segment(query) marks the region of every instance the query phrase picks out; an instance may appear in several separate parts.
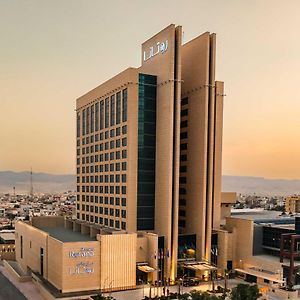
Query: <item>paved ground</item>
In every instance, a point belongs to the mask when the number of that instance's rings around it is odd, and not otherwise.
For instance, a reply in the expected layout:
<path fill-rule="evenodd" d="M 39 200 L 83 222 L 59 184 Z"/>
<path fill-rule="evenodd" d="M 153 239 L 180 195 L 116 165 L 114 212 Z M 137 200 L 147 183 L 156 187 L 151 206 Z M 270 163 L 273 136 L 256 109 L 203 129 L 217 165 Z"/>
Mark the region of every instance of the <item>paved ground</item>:
<path fill-rule="evenodd" d="M 11 275 L 4 267 L 0 265 L 0 300 L 26 300 L 24 299 L 32 300 L 45 300 L 36 288 L 33 282 L 20 282 L 18 281 L 13 277 Z M 9 295 L 5 294 L 6 290 L 6 287 L 14 293 Z M 2 277 L 3 281 L 1 279 Z"/>
<path fill-rule="evenodd" d="M 2 273 L 0 273 L 0 299 L 3 300 L 25 300 L 27 299 Z"/>
<path fill-rule="evenodd" d="M 141 288 L 133 290 L 120 292 L 116 292 L 111 294 L 115 299 L 120 300 L 139 300 L 143 299 L 143 295 L 148 296 L 149 296 L 150 290 L 149 286 L 144 285 L 144 288 Z M 192 290 L 206 291 L 212 289 L 212 285 L 209 281 L 209 283 L 203 283 L 198 286 L 192 287 L 180 287 L 181 291 L 181 293 L 189 292 Z M 157 295 L 159 296 L 163 294 L 163 290 L 162 287 L 158 288 L 151 287 L 151 295 L 153 298 L 156 294 Z M 239 283 L 242 283 L 243 281 L 239 279 L 231 279 L 229 280 L 228 281 L 228 287 L 231 288 L 235 286 Z M 172 286 L 168 288 L 170 292 L 179 292 L 179 287 L 177 286 Z M 224 284 L 224 280 L 220 280 L 215 283 L 215 288 L 219 285 L 223 286 Z"/>
<path fill-rule="evenodd" d="M 144 289 L 142 288 L 137 289 L 133 290 L 120 292 L 116 292 L 111 294 L 116 300 L 140 300 L 144 298 L 143 295 L 148 296 L 150 291 L 149 286 L 145 285 Z M 191 290 L 206 291 L 212 289 L 212 283 L 203 283 L 198 286 L 192 287 L 181 287 L 181 293 L 186 292 L 190 292 Z M 228 288 L 232 288 L 236 286 L 240 283 L 247 283 L 241 279 L 237 278 L 238 279 L 230 279 L 227 284 Z M 276 300 L 282 300 L 282 298 L 277 297 L 273 292 L 269 292 L 261 299 Z M 157 289 L 152 287 L 151 292 L 152 298 L 156 295 L 162 295 L 163 293 L 162 288 Z M 215 288 L 219 285 L 224 287 L 224 280 L 220 280 L 215 283 Z M 178 292 L 178 286 L 173 286 L 169 288 L 170 292 Z"/>

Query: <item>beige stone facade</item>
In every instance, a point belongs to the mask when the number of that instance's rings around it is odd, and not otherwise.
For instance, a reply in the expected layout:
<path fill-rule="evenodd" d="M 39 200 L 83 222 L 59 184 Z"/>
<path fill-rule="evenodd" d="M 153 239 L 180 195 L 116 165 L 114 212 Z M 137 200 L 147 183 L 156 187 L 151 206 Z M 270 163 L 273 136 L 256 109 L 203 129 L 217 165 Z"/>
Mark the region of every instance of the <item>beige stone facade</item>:
<path fill-rule="evenodd" d="M 178 235 L 196 235 L 196 259 L 210 261 L 212 231 L 220 228 L 221 208 L 221 168 L 224 83 L 215 81 L 216 35 L 207 32 L 187 43 L 182 45 L 182 28 L 172 24 L 142 44 L 141 52 L 142 60 L 141 67 L 128 69 L 77 99 L 77 210 L 77 219 L 121 230 L 153 232 L 159 236 L 159 249 L 154 249 L 153 256 L 158 255 L 163 261 L 158 263 L 162 268 L 160 276 L 175 280 L 177 275 Z M 154 99 L 149 100 L 151 87 L 155 86 Z M 152 121 L 145 116 L 152 111 Z M 155 128 L 149 137 L 150 126 Z M 141 81 L 141 73 L 145 78 L 145 82 Z M 146 111 L 144 116 L 141 112 L 141 107 Z M 155 83 L 146 82 L 155 78 Z M 155 154 L 150 160 L 150 151 Z M 142 157 L 144 149 L 147 157 Z"/>
<path fill-rule="evenodd" d="M 25 273 L 28 271 L 38 274 L 55 287 L 58 292 L 65 293 L 96 290 L 120 290 L 132 288 L 136 285 L 136 260 L 137 238 L 136 233 L 117 232 L 104 232 L 99 228 L 94 228 L 90 227 L 85 224 L 81 224 L 71 220 L 65 220 L 61 217 L 50 217 L 42 218 L 33 218 L 32 223 L 16 222 L 16 259 Z M 89 232 L 84 234 L 81 233 L 81 225 L 89 228 Z M 73 230 L 69 229 L 72 226 Z M 73 226 L 75 224 L 80 226 Z"/>

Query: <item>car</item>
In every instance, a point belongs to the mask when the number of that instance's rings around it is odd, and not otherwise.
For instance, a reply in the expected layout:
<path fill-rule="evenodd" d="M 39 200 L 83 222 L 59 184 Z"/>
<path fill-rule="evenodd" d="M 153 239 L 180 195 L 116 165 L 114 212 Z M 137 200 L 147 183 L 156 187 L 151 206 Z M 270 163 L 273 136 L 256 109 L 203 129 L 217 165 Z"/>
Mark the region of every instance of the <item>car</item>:
<path fill-rule="evenodd" d="M 196 286 L 200 284 L 200 279 L 195 277 L 190 277 L 186 278 L 183 282 L 183 286 Z"/>

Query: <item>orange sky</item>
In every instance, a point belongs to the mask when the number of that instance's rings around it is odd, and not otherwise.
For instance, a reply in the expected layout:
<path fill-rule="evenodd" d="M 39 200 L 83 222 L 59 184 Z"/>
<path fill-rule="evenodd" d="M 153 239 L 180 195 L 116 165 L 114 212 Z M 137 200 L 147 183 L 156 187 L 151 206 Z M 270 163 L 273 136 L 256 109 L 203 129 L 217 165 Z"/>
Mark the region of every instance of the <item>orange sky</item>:
<path fill-rule="evenodd" d="M 217 32 L 217 79 L 225 81 L 226 92 L 224 118 L 223 174 L 230 175 L 261 176 L 275 178 L 300 178 L 300 91 L 298 87 L 300 76 L 300 40 L 299 36 L 300 20 L 299 16 L 300 4 L 298 0 L 281 1 L 273 0 L 234 1 L 230 0 L 194 1 L 155 0 L 151 1 L 130 0 L 126 1 L 70 0 L 32 1 L 9 0 L 0 2 L 0 147 L 0 170 L 29 170 L 31 165 L 34 170 L 55 173 L 72 173 L 75 169 L 75 99 L 81 95 L 129 66 L 140 66 L 140 44 L 170 23 L 183 24 L 185 42 L 205 31 Z"/>

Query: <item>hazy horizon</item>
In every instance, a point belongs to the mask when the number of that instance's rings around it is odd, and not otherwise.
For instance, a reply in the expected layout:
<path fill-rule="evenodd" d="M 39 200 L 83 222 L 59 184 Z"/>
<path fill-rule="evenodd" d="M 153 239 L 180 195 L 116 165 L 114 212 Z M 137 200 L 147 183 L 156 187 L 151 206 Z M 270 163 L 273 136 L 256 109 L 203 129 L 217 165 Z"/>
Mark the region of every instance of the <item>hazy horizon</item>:
<path fill-rule="evenodd" d="M 300 41 L 298 37 L 300 1 L 283 2 L 278 0 L 254 1 L 221 0 L 205 1 L 187 1 L 170 0 L 149 2 L 134 0 L 125 1 L 117 0 L 109 1 L 59 0 L 45 1 L 31 0 L 23 1 L 0 1 L 0 35 L 1 39 L 0 58 L 1 63 L 0 84 L 0 140 L 0 170 L 27 171 L 32 167 L 34 171 L 57 174 L 75 174 L 75 99 L 130 66 L 136 67 L 140 65 L 140 44 L 171 23 L 183 26 L 185 42 L 206 31 L 217 32 L 217 62 L 216 79 L 225 82 L 224 130 L 223 140 L 223 175 L 289 179 L 300 179 L 300 127 L 300 90 L 296 89 L 298 83 L 300 66 Z"/>

